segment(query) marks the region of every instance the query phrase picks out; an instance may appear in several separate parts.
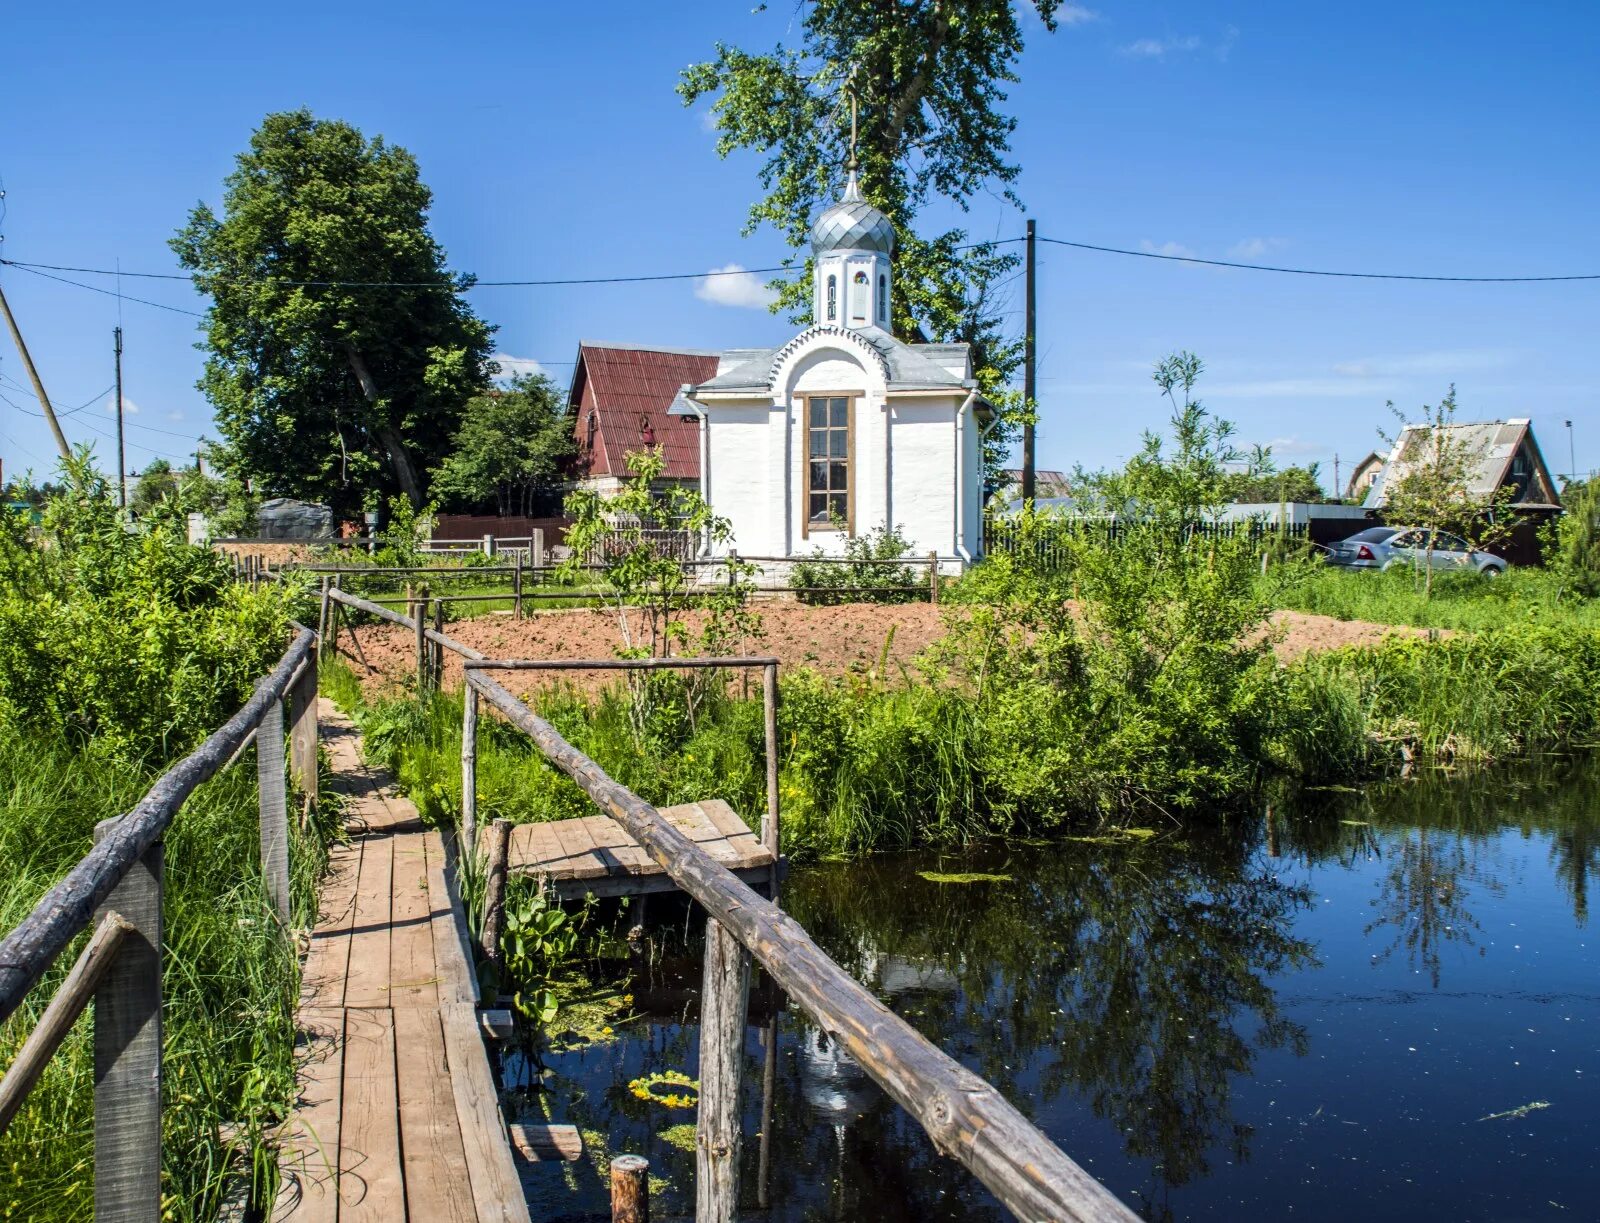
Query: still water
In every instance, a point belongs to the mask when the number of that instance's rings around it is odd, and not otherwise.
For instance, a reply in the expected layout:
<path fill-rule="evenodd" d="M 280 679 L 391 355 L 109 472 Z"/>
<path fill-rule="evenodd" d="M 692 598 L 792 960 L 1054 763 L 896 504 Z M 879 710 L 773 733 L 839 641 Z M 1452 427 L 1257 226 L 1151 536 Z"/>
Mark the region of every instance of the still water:
<path fill-rule="evenodd" d="M 1155 837 L 1000 846 L 796 868 L 783 901 L 828 952 L 939 1046 L 995 1084 L 1058 1144 L 1149 1220 L 1346 1219 L 1600 1220 L 1600 959 L 1589 911 L 1591 883 L 1600 891 L 1600 765 L 1555 762 L 1511 772 L 1311 795 L 1233 830 L 1157 829 Z M 747 1042 L 742 1202 L 751 1219 L 987 1222 L 1010 1216 L 796 1011 L 779 1009 L 765 1160 L 758 1135 L 770 1001 L 757 990 Z M 653 963 L 637 968 L 615 1030 L 506 1058 L 507 1104 L 528 1116 L 577 1122 L 587 1135 L 584 1162 L 527 1169 L 530 1197 L 547 1219 L 608 1219 L 607 1196 L 589 1154 L 637 1152 L 651 1159 L 657 1219 L 692 1213 L 693 1155 L 669 1141 L 694 1114 L 637 1099 L 628 1083 L 653 1071 L 697 1072 L 693 949 L 682 944 L 689 913 L 658 907 Z M 980 872 L 991 880 L 935 881 Z"/>

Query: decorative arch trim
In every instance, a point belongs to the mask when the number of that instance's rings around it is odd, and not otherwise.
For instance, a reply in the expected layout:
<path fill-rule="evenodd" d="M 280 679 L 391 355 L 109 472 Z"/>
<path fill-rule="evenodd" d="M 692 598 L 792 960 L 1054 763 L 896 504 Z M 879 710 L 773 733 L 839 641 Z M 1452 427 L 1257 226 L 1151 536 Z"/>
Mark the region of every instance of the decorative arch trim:
<path fill-rule="evenodd" d="M 876 347 L 856 330 L 837 325 L 815 325 L 794 337 L 776 353 L 769 371 L 768 389 L 776 393 L 782 386 L 789 367 L 804 352 L 816 346 L 818 341 L 837 341 L 856 349 L 872 363 L 886 384 L 891 379 L 887 359 Z"/>

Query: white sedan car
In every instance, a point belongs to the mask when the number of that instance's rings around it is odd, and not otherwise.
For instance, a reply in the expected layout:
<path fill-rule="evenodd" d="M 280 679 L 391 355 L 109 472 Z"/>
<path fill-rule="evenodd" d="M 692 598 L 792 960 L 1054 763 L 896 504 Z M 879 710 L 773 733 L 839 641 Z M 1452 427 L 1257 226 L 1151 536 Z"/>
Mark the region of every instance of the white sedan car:
<path fill-rule="evenodd" d="M 1327 559 L 1329 564 L 1352 569 L 1386 569 L 1399 565 L 1421 566 L 1430 562 L 1428 528 L 1383 526 L 1369 528 L 1329 547 Z M 1444 531 L 1433 532 L 1431 563 L 1434 569 L 1454 569 L 1470 567 L 1487 576 L 1498 576 L 1504 572 L 1508 562 L 1496 555 L 1475 549 L 1460 537 Z"/>

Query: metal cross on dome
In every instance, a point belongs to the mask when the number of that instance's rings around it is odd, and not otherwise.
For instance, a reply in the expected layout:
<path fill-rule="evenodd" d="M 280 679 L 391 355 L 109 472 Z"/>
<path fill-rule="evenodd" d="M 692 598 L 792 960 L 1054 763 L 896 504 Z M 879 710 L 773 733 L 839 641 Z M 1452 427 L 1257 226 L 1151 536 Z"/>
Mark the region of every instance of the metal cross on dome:
<path fill-rule="evenodd" d="M 858 168 L 857 152 L 858 98 L 856 87 L 856 79 L 860 65 L 856 63 L 849 68 L 843 88 L 843 92 L 849 98 L 851 123 L 849 155 L 845 168 L 853 174 Z"/>

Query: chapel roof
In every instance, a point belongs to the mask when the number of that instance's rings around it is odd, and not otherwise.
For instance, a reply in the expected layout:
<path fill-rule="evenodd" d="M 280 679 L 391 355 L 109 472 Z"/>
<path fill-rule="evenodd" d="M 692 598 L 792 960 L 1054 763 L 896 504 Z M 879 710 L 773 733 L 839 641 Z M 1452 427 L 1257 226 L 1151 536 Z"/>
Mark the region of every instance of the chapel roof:
<path fill-rule="evenodd" d="M 813 326 L 780 347 L 731 349 L 722 353 L 715 375 L 693 385 L 691 393 L 712 392 L 748 392 L 755 394 L 768 392 L 774 367 L 785 349 L 801 343 L 816 334 L 832 332 L 856 337 L 868 343 L 885 361 L 889 391 L 950 389 L 967 391 L 977 386 L 970 373 L 970 346 L 964 343 L 908 344 L 877 327 L 843 329 L 837 327 Z"/>

